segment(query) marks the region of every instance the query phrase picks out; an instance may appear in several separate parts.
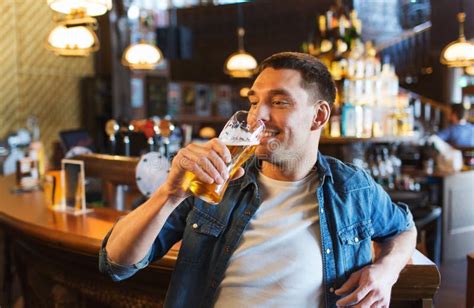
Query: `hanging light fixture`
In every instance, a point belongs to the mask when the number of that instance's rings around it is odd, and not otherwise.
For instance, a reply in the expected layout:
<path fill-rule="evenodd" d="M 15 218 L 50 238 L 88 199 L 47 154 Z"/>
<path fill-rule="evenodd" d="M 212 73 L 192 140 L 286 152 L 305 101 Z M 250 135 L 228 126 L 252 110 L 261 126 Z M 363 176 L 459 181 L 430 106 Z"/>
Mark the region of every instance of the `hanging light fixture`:
<path fill-rule="evenodd" d="M 238 9 L 238 18 L 239 26 L 237 30 L 238 40 L 238 51 L 230 55 L 226 60 L 224 64 L 224 72 L 232 77 L 237 78 L 249 78 L 254 74 L 257 67 L 257 62 L 253 56 L 244 50 L 244 42 L 245 30 L 242 25 L 243 21 L 241 6 L 239 4 Z"/>
<path fill-rule="evenodd" d="M 450 43 L 442 50 L 440 58 L 440 62 L 451 67 L 465 67 L 469 66 L 474 65 L 474 42 L 466 40 L 464 33 L 464 24 L 466 16 L 463 10 L 462 5 L 462 0 L 460 0 L 460 12 L 456 15 L 459 23 L 459 38 L 456 40 Z"/>
<path fill-rule="evenodd" d="M 122 57 L 122 64 L 128 67 L 133 70 L 153 70 L 156 66 L 163 58 L 162 52 L 156 47 L 148 43 L 142 39 L 139 43 L 128 46 L 125 50 Z"/>
<path fill-rule="evenodd" d="M 58 22 L 48 36 L 46 47 L 57 55 L 64 56 L 87 56 L 92 52 L 99 50 L 99 41 L 93 29 L 97 26 L 97 22 L 94 18 L 88 17 L 65 20 Z"/>
<path fill-rule="evenodd" d="M 469 76 L 474 76 L 474 63 L 473 65 L 466 67 L 465 70 L 466 74 L 471 75 Z"/>
<path fill-rule="evenodd" d="M 81 11 L 90 16 L 98 16 L 103 15 L 112 8 L 112 0 L 48 0 L 47 2 L 49 7 L 53 10 L 60 13 L 68 15 L 68 14 L 72 14 L 77 11 Z"/>
<path fill-rule="evenodd" d="M 254 73 L 257 66 L 257 62 L 253 56 L 246 52 L 243 48 L 243 38 L 245 34 L 245 29 L 239 26 L 238 30 L 239 50 L 229 56 L 225 62 L 224 67 L 224 72 L 232 77 L 237 78 L 247 78 L 251 77 Z"/>
<path fill-rule="evenodd" d="M 139 22 L 139 31 L 141 34 L 142 38 L 139 43 L 132 44 L 125 49 L 123 53 L 121 62 L 124 66 L 128 66 L 131 70 L 151 70 L 155 68 L 163 59 L 163 55 L 160 49 L 154 45 L 145 41 L 144 37 L 145 37 L 147 28 L 148 28 L 147 22 L 147 18 L 145 16 L 141 16 Z"/>

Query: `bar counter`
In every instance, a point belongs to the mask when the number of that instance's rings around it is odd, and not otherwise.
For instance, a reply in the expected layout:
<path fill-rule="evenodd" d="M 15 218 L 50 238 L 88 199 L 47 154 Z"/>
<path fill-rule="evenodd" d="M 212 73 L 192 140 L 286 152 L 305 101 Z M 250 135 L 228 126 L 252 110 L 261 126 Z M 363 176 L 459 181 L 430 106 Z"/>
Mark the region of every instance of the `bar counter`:
<path fill-rule="evenodd" d="M 83 307 L 109 306 L 118 307 L 130 306 L 151 307 L 161 307 L 179 248 L 176 244 L 163 259 L 154 263 L 131 278 L 121 282 L 113 282 L 98 272 L 98 253 L 102 239 L 118 217 L 124 213 L 105 208 L 97 209 L 86 215 L 74 216 L 70 214 L 54 212 L 45 207 L 43 192 L 39 191 L 17 194 L 12 194 L 11 189 L 14 185 L 14 176 L 0 177 L 0 226 L 3 232 L 4 254 L 0 259 L 4 259 L 4 271 L 3 284 L 5 288 L 2 300 L 2 306 L 11 307 L 10 287 L 13 275 L 18 275 L 26 307 L 50 307 L 54 306 Z M 417 251 L 411 261 L 402 272 L 392 292 L 392 307 L 430 307 L 434 296 L 440 284 L 439 272 L 434 264 Z"/>

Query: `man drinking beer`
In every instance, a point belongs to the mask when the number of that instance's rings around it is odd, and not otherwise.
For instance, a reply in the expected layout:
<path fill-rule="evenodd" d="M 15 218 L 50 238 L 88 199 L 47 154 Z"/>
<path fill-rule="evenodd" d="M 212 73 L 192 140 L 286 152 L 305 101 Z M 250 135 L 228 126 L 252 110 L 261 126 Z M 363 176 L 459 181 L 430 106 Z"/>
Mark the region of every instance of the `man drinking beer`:
<path fill-rule="evenodd" d="M 326 67 L 313 56 L 285 51 L 271 56 L 261 63 L 257 77 L 248 95 L 250 105 L 249 114 L 265 124 L 265 130 L 253 157 L 235 172 L 221 201 L 216 205 L 209 204 L 194 196 L 181 185 L 186 172 L 192 172 L 201 182 L 221 184 L 228 180 L 227 164 L 231 161 L 229 150 L 218 138 L 201 145 L 192 144 L 180 150 L 174 159 L 168 178 L 149 200 L 119 221 L 104 240 L 100 258 L 100 269 L 116 280 L 125 279 L 165 254 L 177 241 L 183 240 L 165 301 L 165 307 L 330 307 L 338 306 L 389 307 L 391 289 L 414 250 L 417 235 L 407 206 L 393 204 L 387 194 L 364 171 L 317 152 L 322 128 L 327 123 L 336 92 L 333 80 Z M 378 243 L 381 249 L 380 257 L 372 263 L 371 241 Z"/>

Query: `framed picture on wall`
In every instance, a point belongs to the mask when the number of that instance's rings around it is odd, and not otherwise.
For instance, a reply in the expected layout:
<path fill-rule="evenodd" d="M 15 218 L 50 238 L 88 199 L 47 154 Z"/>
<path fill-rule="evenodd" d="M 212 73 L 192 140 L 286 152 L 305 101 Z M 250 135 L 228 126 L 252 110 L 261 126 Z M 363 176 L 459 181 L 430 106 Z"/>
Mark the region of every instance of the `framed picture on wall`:
<path fill-rule="evenodd" d="M 196 114 L 200 116 L 211 116 L 212 106 L 210 86 L 208 85 L 200 84 L 196 84 L 195 89 L 195 100 Z"/>
<path fill-rule="evenodd" d="M 150 76 L 146 76 L 146 82 L 145 87 L 146 91 L 147 113 L 148 117 L 154 116 L 158 116 L 162 117 L 168 114 L 168 105 L 167 101 L 168 97 L 168 87 L 169 79 L 162 77 Z"/>
<path fill-rule="evenodd" d="M 181 113 L 182 105 L 182 96 L 181 85 L 178 83 L 174 82 L 170 82 L 168 85 L 168 96 L 167 100 L 168 110 L 168 114 L 173 117 Z"/>
<path fill-rule="evenodd" d="M 190 82 L 183 82 L 181 84 L 182 106 L 182 114 L 195 114 L 195 84 Z"/>

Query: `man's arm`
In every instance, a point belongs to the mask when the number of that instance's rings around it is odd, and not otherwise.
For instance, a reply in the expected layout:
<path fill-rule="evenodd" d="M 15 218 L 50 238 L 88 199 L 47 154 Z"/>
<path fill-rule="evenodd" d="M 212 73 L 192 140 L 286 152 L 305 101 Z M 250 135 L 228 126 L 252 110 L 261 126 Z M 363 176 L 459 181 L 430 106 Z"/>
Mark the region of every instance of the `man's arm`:
<path fill-rule="evenodd" d="M 363 268 L 358 271 L 353 273 L 350 277 L 339 289 L 334 292 L 338 295 L 347 295 L 336 302 L 337 306 L 371 307 L 389 307 L 391 291 L 392 287 L 398 279 L 400 273 L 411 257 L 415 249 L 417 232 L 415 227 L 412 228 L 378 244 L 379 253 L 374 263 Z"/>
<path fill-rule="evenodd" d="M 132 266 L 143 260 L 146 256 L 170 215 L 190 194 L 186 187 L 182 185 L 185 173 L 189 171 L 194 173 L 200 181 L 210 184 L 214 183 L 222 184 L 229 176 L 226 165 L 231 159 L 230 153 L 226 146 L 216 138 L 201 145 L 191 144 L 180 150 L 173 160 L 171 168 L 165 183 L 157 189 L 150 199 L 123 218 L 115 225 L 106 243 L 105 251 L 109 261 L 122 266 Z M 237 179 L 245 173 L 241 167 L 232 179 Z"/>
<path fill-rule="evenodd" d="M 172 195 L 166 186 L 160 186 L 146 202 L 127 215 L 117 222 L 108 240 L 105 248 L 108 256 L 115 263 L 125 266 L 129 266 L 137 263 L 143 259 L 147 254 L 154 241 L 163 227 L 167 219 L 171 213 L 184 199 Z"/>

